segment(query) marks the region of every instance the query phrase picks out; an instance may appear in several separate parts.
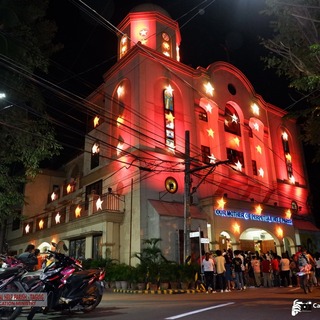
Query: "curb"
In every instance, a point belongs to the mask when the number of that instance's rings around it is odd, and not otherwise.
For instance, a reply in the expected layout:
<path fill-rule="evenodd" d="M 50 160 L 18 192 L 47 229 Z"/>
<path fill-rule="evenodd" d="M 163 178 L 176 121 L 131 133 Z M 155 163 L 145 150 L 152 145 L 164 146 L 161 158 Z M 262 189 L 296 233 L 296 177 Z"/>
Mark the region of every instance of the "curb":
<path fill-rule="evenodd" d="M 113 289 L 113 292 L 116 293 L 136 294 L 189 294 L 202 293 L 204 292 L 200 290 L 190 289 L 186 290 L 178 289 L 158 290 L 141 290 L 121 289 Z"/>

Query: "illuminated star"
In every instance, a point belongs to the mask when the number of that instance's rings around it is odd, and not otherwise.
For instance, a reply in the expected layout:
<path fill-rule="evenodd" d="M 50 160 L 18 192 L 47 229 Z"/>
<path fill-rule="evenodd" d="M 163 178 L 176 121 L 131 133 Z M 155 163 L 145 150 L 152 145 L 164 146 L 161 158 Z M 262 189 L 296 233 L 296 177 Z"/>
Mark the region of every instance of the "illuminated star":
<path fill-rule="evenodd" d="M 208 135 L 210 137 L 214 138 L 214 131 L 210 128 L 211 129 L 207 129 Z"/>
<path fill-rule="evenodd" d="M 117 155 L 120 155 L 122 151 L 124 145 L 122 144 L 124 143 L 119 142 L 117 146 Z"/>
<path fill-rule="evenodd" d="M 259 131 L 259 124 L 258 123 L 254 123 L 253 126 L 256 131 Z"/>
<path fill-rule="evenodd" d="M 242 171 L 242 165 L 238 159 L 238 161 L 239 162 L 235 163 L 235 165 L 238 171 Z"/>
<path fill-rule="evenodd" d="M 239 147 L 240 143 L 240 139 L 237 137 L 235 137 L 234 140 L 235 144 Z"/>
<path fill-rule="evenodd" d="M 289 179 L 292 184 L 295 184 L 295 179 L 293 175 L 291 175 Z"/>
<path fill-rule="evenodd" d="M 259 115 L 259 109 L 258 105 L 254 103 L 252 106 L 252 110 L 254 114 Z"/>
<path fill-rule="evenodd" d="M 58 212 L 55 217 L 55 221 L 57 225 L 58 224 L 60 223 L 61 216 L 59 212 Z"/>
<path fill-rule="evenodd" d="M 95 142 L 92 148 L 92 154 L 96 154 L 99 153 L 99 145 L 96 143 Z"/>
<path fill-rule="evenodd" d="M 57 199 L 57 195 L 53 192 L 51 195 L 51 200 L 53 201 Z"/>
<path fill-rule="evenodd" d="M 71 186 L 69 183 L 66 189 L 67 193 L 69 194 L 71 191 Z"/>
<path fill-rule="evenodd" d="M 124 123 L 124 118 L 122 116 L 118 116 L 117 121 L 117 125 L 119 126 Z"/>
<path fill-rule="evenodd" d="M 25 227 L 25 232 L 28 233 L 30 232 L 30 226 L 28 223 Z"/>
<path fill-rule="evenodd" d="M 99 210 L 99 209 L 102 210 L 102 204 L 103 202 L 100 197 L 99 197 L 96 202 L 96 209 Z"/>
<path fill-rule="evenodd" d="M 141 31 L 140 29 L 139 35 L 142 37 L 146 37 L 148 32 L 148 30 L 146 29 L 142 29 Z"/>
<path fill-rule="evenodd" d="M 117 90 L 118 97 L 122 96 L 124 92 L 124 90 L 123 86 L 119 86 Z"/>
<path fill-rule="evenodd" d="M 97 116 L 96 116 L 93 121 L 94 123 L 94 128 L 98 126 L 99 124 L 100 118 Z"/>
<path fill-rule="evenodd" d="M 259 171 L 259 175 L 262 177 L 264 177 L 264 171 L 261 167 L 258 171 Z"/>
<path fill-rule="evenodd" d="M 170 113 L 165 115 L 167 121 L 172 122 L 174 122 L 172 121 L 176 118 L 171 114 L 173 113 L 169 112 Z"/>
<path fill-rule="evenodd" d="M 233 122 L 237 123 L 238 121 L 238 117 L 234 114 L 230 117 L 232 118 L 232 122 Z"/>
<path fill-rule="evenodd" d="M 219 208 L 223 210 L 224 208 L 225 203 L 226 205 L 226 200 L 225 202 L 223 197 L 217 201 L 218 205 Z"/>
<path fill-rule="evenodd" d="M 290 209 L 288 209 L 285 214 L 286 214 L 286 218 L 289 219 L 291 219 L 292 214 Z"/>
<path fill-rule="evenodd" d="M 283 139 L 283 140 L 287 141 L 288 139 L 288 134 L 285 132 L 284 131 L 282 135 Z"/>
<path fill-rule="evenodd" d="M 260 145 L 259 144 L 256 148 L 258 153 L 262 154 L 262 149 Z"/>
<path fill-rule="evenodd" d="M 166 88 L 166 90 L 165 90 L 168 95 L 172 96 L 173 95 L 173 91 L 174 91 L 172 87 L 170 86 L 172 85 L 168 85 Z"/>
<path fill-rule="evenodd" d="M 207 112 L 212 113 L 212 106 L 208 103 L 205 107 L 207 111 Z"/>
<path fill-rule="evenodd" d="M 82 208 L 78 205 L 76 209 L 75 210 L 75 217 L 77 218 L 81 216 L 81 212 Z"/>
<path fill-rule="evenodd" d="M 209 81 L 208 83 L 204 85 L 206 90 L 206 93 L 211 95 L 212 97 L 213 95 L 213 93 L 214 89 L 210 83 Z"/>
<path fill-rule="evenodd" d="M 212 164 L 216 163 L 216 159 L 214 155 L 212 153 L 211 155 L 207 157 L 210 159 L 210 163 L 214 163 Z"/>
<path fill-rule="evenodd" d="M 290 154 L 288 152 L 285 156 L 288 162 L 291 162 L 292 159 Z"/>
<path fill-rule="evenodd" d="M 258 207 L 257 205 L 255 209 L 256 213 L 256 214 L 261 215 L 262 209 L 262 208 L 259 203 Z"/>
<path fill-rule="evenodd" d="M 39 224 L 39 229 L 43 229 L 44 225 L 44 222 L 42 218 L 41 221 L 40 219 L 38 226 Z"/>

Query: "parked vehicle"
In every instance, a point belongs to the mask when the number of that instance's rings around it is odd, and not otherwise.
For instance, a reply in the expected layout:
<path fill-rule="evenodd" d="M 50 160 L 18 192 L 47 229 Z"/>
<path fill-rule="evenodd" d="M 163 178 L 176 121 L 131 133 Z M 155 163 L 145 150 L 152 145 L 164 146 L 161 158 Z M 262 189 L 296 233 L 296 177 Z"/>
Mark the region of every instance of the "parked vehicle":
<path fill-rule="evenodd" d="M 24 282 L 28 292 L 46 292 L 48 305 L 45 309 L 38 307 L 32 308 L 28 316 L 28 320 L 31 320 L 37 312 L 60 311 L 67 310 L 71 312 L 75 311 L 90 312 L 98 306 L 102 298 L 104 287 L 105 270 L 101 269 L 94 269 L 84 270 L 80 264 L 76 260 L 61 253 L 53 251 L 47 251 L 53 258 L 53 262 L 46 266 L 40 274 L 38 279 L 30 278 L 27 273 L 22 280 Z"/>
<path fill-rule="evenodd" d="M 21 282 L 21 278 L 28 272 L 23 264 L 16 261 L 12 261 L 9 257 L 5 256 L 1 256 L 1 260 L 3 261 L 2 267 L 0 270 L 0 293 L 5 293 L 24 292 L 24 288 Z M 13 320 L 17 318 L 20 314 L 22 310 L 22 307 L 10 306 L 0 306 L 0 320 Z"/>

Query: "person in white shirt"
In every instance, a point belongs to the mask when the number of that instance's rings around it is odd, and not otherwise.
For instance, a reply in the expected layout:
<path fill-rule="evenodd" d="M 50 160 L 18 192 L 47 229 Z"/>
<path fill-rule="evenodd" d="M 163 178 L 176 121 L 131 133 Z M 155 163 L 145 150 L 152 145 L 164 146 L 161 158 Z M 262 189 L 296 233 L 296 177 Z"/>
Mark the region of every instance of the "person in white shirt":
<path fill-rule="evenodd" d="M 202 270 L 204 274 L 205 279 L 206 293 L 209 293 L 210 289 L 212 293 L 215 292 L 215 280 L 214 282 L 215 265 L 214 260 L 213 260 L 211 255 L 208 251 L 205 255 L 205 257 L 202 261 Z"/>

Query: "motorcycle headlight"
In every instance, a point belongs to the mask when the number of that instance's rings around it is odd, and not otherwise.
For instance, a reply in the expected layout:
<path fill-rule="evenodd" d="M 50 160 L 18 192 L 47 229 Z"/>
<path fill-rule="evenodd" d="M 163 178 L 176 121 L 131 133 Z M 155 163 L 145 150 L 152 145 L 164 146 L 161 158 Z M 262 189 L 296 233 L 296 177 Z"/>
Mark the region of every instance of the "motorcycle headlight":
<path fill-rule="evenodd" d="M 44 280 L 51 276 L 60 272 L 63 268 L 61 267 L 56 269 L 50 270 L 46 270 L 45 272 L 41 272 L 39 278 L 41 279 L 39 280 Z"/>

